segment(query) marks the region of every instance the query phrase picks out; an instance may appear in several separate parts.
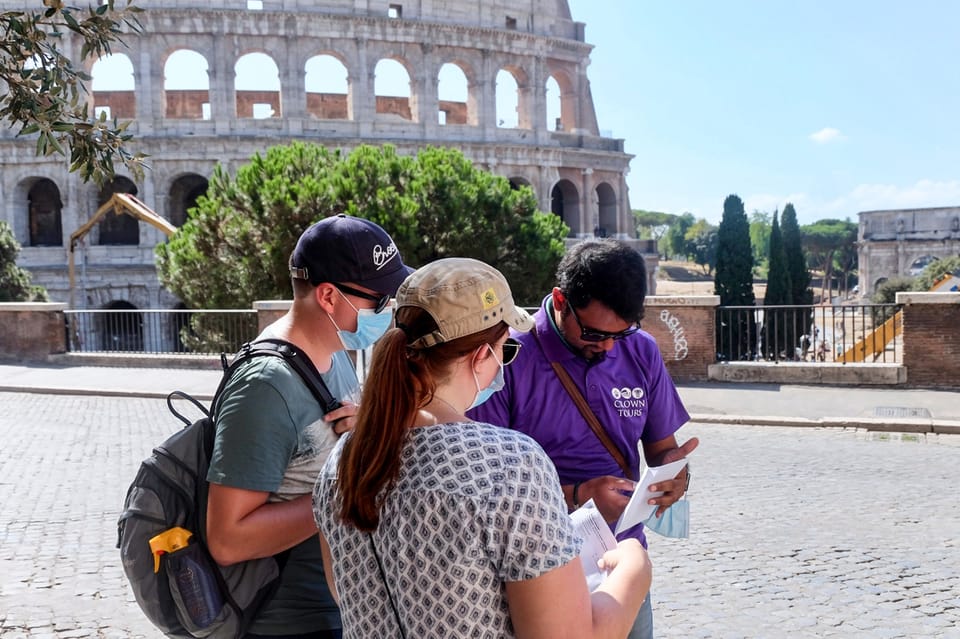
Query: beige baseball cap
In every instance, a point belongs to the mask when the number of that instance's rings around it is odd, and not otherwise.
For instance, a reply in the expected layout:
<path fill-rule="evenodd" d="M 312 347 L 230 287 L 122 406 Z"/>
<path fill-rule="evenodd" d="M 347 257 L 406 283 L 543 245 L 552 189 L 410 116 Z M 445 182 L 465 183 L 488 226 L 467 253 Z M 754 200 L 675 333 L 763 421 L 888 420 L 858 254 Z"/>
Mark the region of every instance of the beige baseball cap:
<path fill-rule="evenodd" d="M 443 258 L 423 266 L 407 277 L 396 292 L 397 308 L 405 306 L 419 307 L 428 313 L 436 323 L 439 329 L 413 341 L 409 346 L 416 348 L 426 348 L 479 332 L 503 322 L 520 332 L 528 332 L 535 326 L 532 316 L 515 305 L 508 283 L 499 271 L 485 263 L 471 258 Z"/>

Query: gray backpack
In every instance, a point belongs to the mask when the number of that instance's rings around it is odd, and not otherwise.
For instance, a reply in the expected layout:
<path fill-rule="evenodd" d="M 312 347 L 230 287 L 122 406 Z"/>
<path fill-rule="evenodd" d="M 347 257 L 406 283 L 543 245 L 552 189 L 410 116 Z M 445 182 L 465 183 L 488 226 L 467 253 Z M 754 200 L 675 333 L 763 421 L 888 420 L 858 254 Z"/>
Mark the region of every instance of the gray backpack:
<path fill-rule="evenodd" d="M 301 376 L 326 413 L 341 405 L 332 397 L 312 363 L 293 345 L 281 340 L 263 340 L 244 345 L 229 366 L 222 355 L 224 374 L 208 412 L 197 400 L 177 390 L 167 397 L 168 408 L 187 425 L 160 444 L 142 464 L 128 491 L 118 525 L 118 542 L 124 570 L 139 605 L 151 622 L 169 637 L 190 638 L 237 639 L 245 634 L 261 609 L 276 592 L 288 552 L 272 557 L 251 560 L 224 567 L 218 566 L 210 555 L 205 541 L 208 483 L 206 479 L 216 431 L 213 415 L 225 385 L 240 363 L 257 356 L 282 356 Z M 175 409 L 171 401 L 176 398 L 188 399 L 205 415 L 192 423 Z"/>

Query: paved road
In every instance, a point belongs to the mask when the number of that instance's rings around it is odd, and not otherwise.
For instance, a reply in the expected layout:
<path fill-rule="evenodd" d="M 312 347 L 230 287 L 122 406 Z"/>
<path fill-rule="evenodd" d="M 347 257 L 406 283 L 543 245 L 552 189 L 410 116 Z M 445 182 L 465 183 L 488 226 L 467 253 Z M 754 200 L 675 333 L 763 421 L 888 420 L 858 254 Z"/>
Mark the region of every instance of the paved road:
<path fill-rule="evenodd" d="M 957 491 L 960 435 L 894 435 L 851 430 L 691 424 L 684 433 L 702 438 L 695 456 L 692 492 L 693 532 L 689 541 L 675 541 L 654 537 L 650 546 L 655 568 L 655 621 L 660 639 L 699 637 L 862 637 L 875 638 L 960 637 L 960 498 Z M 155 443 L 178 426 L 159 399 L 15 393 L 0 394 L 0 637 L 14 639 L 107 637 L 159 639 L 160 635 L 144 620 L 125 583 L 116 549 L 116 517 L 137 465 Z"/>

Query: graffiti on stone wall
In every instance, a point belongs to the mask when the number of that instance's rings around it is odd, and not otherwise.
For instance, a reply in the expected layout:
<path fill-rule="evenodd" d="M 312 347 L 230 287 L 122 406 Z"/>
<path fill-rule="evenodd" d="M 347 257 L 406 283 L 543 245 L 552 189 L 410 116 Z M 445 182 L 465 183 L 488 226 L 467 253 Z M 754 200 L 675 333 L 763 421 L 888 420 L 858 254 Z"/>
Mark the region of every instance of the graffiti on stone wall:
<path fill-rule="evenodd" d="M 665 309 L 660 312 L 660 319 L 667 327 L 673 337 L 674 343 L 674 360 L 682 360 L 686 358 L 688 354 L 688 345 L 683 326 L 681 324 L 680 320 L 669 311 Z"/>

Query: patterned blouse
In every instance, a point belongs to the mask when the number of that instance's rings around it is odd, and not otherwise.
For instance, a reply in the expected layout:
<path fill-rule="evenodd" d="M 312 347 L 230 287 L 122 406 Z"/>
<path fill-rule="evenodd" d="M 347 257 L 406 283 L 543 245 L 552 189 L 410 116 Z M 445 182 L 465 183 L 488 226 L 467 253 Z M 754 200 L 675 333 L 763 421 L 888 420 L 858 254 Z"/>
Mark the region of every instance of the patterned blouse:
<path fill-rule="evenodd" d="M 505 593 L 505 582 L 533 579 L 567 563 L 579 554 L 581 540 L 574 535 L 554 466 L 538 444 L 521 433 L 481 423 L 464 422 L 411 429 L 403 451 L 400 478 L 382 508 L 378 531 L 371 535 L 338 522 L 339 500 L 336 490 L 336 470 L 346 435 L 332 452 L 320 474 L 313 493 L 314 515 L 333 555 L 335 581 L 340 599 L 345 639 L 391 638 L 404 636 L 408 639 L 497 638 L 514 636 Z M 402 625 L 403 635 L 397 627 L 397 614 Z"/>

